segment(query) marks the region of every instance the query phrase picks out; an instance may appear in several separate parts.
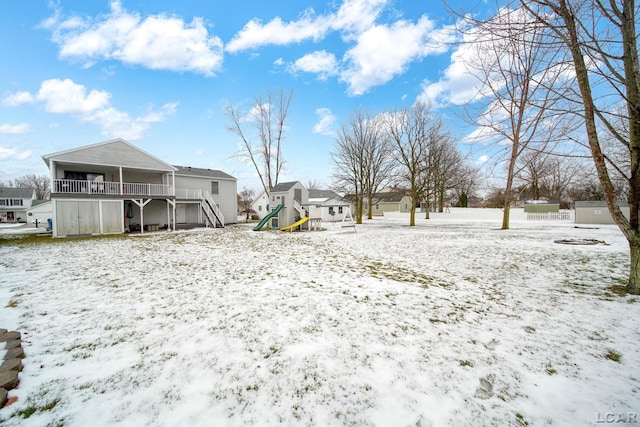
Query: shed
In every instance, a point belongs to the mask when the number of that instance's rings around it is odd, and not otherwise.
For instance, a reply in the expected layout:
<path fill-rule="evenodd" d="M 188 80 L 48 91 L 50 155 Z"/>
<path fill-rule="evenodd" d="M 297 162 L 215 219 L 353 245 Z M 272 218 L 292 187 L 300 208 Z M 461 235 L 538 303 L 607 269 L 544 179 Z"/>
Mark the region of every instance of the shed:
<path fill-rule="evenodd" d="M 559 212 L 559 208 L 560 204 L 558 200 L 526 200 L 524 206 L 524 213 L 552 213 Z"/>
<path fill-rule="evenodd" d="M 581 224 L 615 224 L 605 201 L 575 201 L 575 222 Z M 627 201 L 619 201 L 618 203 L 624 215 L 628 218 L 630 211 Z"/>

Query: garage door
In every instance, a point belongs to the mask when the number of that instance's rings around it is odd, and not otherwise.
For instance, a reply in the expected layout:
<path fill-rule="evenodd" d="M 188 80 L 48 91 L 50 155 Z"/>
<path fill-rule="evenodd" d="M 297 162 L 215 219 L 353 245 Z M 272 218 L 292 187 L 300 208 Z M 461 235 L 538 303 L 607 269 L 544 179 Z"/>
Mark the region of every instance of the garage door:
<path fill-rule="evenodd" d="M 57 216 L 56 214 L 57 221 L 56 228 L 58 236 L 84 235 L 89 234 L 97 234 L 100 232 L 99 221 L 99 201 L 57 201 L 56 204 Z"/>

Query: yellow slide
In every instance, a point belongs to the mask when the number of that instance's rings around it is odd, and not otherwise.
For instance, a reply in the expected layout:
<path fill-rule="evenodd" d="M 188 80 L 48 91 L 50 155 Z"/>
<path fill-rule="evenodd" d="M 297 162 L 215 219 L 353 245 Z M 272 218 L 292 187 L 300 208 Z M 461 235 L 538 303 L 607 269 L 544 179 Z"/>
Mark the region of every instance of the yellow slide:
<path fill-rule="evenodd" d="M 292 229 L 308 221 L 309 219 L 309 217 L 305 217 L 301 219 L 293 224 L 290 225 L 286 227 L 280 228 L 280 231 L 284 231 L 287 230 Z"/>

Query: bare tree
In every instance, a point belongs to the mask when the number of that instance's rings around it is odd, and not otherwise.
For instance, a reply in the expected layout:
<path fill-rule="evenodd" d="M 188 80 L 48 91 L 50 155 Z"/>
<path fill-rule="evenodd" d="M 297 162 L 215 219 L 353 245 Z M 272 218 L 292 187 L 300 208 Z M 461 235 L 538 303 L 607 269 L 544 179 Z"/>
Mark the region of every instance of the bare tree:
<path fill-rule="evenodd" d="M 577 79 L 576 113 L 584 120 L 586 136 L 599 181 L 610 212 L 615 222 L 625 236 L 630 246 L 630 269 L 627 292 L 640 295 L 640 68 L 637 27 L 640 16 L 640 6 L 633 0 L 517 0 L 518 4 L 525 8 L 550 30 L 550 36 L 542 42 L 546 44 L 557 43 L 560 50 L 567 53 L 567 59 Z M 628 187 L 629 218 L 625 217 L 618 202 L 614 177 L 617 173 L 627 178 Z M 604 145 L 605 135 L 611 135 L 626 152 L 626 160 L 623 165 L 609 157 Z"/>
<path fill-rule="evenodd" d="M 543 43 L 546 28 L 537 22 L 522 8 L 501 8 L 494 17 L 484 22 L 474 21 L 473 53 L 467 63 L 472 73 L 481 81 L 482 87 L 476 104 L 482 109 L 479 114 L 470 116 L 476 125 L 484 129 L 483 135 L 492 137 L 496 145 L 506 147 L 506 180 L 505 184 L 502 229 L 508 229 L 514 181 L 520 171 L 518 160 L 527 150 L 550 151 L 552 142 L 560 139 L 563 133 L 561 127 L 564 123 L 560 117 L 554 117 L 556 105 L 563 97 L 547 88 L 556 86 L 563 77 L 562 68 L 550 67 L 548 62 L 553 60 L 556 52 Z"/>
<path fill-rule="evenodd" d="M 35 189 L 36 193 L 36 198 L 40 200 L 48 200 L 50 196 L 50 178 L 46 175 L 42 175 L 28 174 L 21 177 L 15 179 L 13 185 L 20 188 L 31 188 Z"/>
<path fill-rule="evenodd" d="M 255 194 L 254 190 L 248 189 L 245 186 L 238 196 L 238 205 L 240 208 L 240 213 L 246 214 L 246 222 L 248 222 L 250 218 L 251 214 L 256 212 L 250 207 L 254 199 Z"/>
<path fill-rule="evenodd" d="M 266 96 L 260 95 L 254 98 L 254 103 L 250 111 L 244 112 L 230 105 L 225 110 L 230 122 L 228 130 L 240 137 L 241 143 L 237 156 L 248 160 L 255 169 L 265 192 L 269 194 L 272 188 L 277 184 L 285 162 L 282 156 L 282 145 L 286 128 L 286 121 L 293 94 L 293 90 L 286 94 L 282 89 L 277 96 L 270 93 Z"/>
<path fill-rule="evenodd" d="M 443 122 L 433 114 L 428 106 L 418 102 L 413 107 L 390 113 L 386 117 L 386 127 L 393 145 L 393 156 L 397 166 L 397 176 L 399 180 L 399 187 L 407 188 L 408 194 L 412 200 L 412 204 L 410 212 L 410 226 L 415 226 L 416 204 L 428 193 L 430 181 L 429 176 L 429 146 L 436 143 L 446 136 L 443 131 Z"/>
<path fill-rule="evenodd" d="M 307 189 L 311 189 L 318 190 L 323 188 L 323 184 L 321 182 L 314 179 L 315 180 L 309 180 L 307 183 Z"/>
<path fill-rule="evenodd" d="M 440 138 L 433 140 L 428 146 L 428 166 L 427 170 L 428 188 L 428 194 L 425 194 L 425 199 L 429 205 L 439 212 L 443 212 L 446 200 L 452 191 L 457 191 L 458 198 L 462 192 L 468 194 L 475 183 L 473 183 L 475 172 L 465 162 L 453 139 L 447 134 L 443 133 Z M 426 218 L 429 219 L 429 208 L 426 211 Z"/>
<path fill-rule="evenodd" d="M 384 120 L 379 116 L 375 118 L 368 114 L 357 112 L 352 119 L 360 123 L 358 126 L 362 129 L 364 169 L 363 190 L 364 195 L 367 199 L 367 218 L 372 220 L 373 214 L 373 208 L 375 195 L 389 182 L 394 166 L 392 161 L 391 144 L 384 126 Z"/>
<path fill-rule="evenodd" d="M 574 183 L 580 169 L 584 167 L 583 160 L 570 157 L 563 157 L 537 151 L 529 151 L 524 154 L 520 160 L 523 164 L 518 180 L 523 188 L 523 195 L 534 200 L 538 200 L 542 198 L 546 198 L 559 201 L 566 206 L 568 201 L 567 189 Z"/>
<path fill-rule="evenodd" d="M 391 167 L 391 159 L 387 134 L 384 130 L 380 119 L 361 111 L 355 111 L 341 128 L 336 141 L 336 149 L 331 154 L 334 165 L 334 172 L 335 188 L 347 194 L 353 194 L 353 201 L 355 205 L 356 223 L 361 224 L 364 213 L 365 197 L 367 200 L 368 210 L 367 214 L 368 218 L 372 218 L 373 199 L 375 195 L 389 179 Z"/>

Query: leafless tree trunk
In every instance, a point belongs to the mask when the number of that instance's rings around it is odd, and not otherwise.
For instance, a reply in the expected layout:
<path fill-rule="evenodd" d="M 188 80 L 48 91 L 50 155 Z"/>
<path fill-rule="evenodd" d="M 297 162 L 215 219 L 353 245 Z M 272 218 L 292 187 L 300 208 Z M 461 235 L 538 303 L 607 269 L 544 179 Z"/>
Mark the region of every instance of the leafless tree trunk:
<path fill-rule="evenodd" d="M 230 105 L 225 109 L 230 122 L 228 130 L 239 136 L 241 141 L 237 156 L 248 160 L 255 169 L 265 192 L 269 194 L 272 188 L 277 184 L 285 162 L 282 156 L 282 146 L 288 113 L 293 94 L 293 90 L 286 94 L 282 89 L 277 96 L 270 93 L 266 96 L 260 95 L 255 98 L 251 109 L 247 112 L 242 112 L 237 108 Z"/>
<path fill-rule="evenodd" d="M 627 292 L 640 295 L 640 80 L 640 68 L 637 27 L 640 16 L 640 6 L 633 0 L 518 0 L 522 5 L 552 32 L 553 36 L 548 38 L 544 43 L 557 42 L 569 56 L 569 62 L 577 80 L 577 92 L 578 114 L 583 118 L 588 142 L 599 180 L 612 217 L 625 236 L 630 246 L 630 269 Z M 626 218 L 619 206 L 614 181 L 615 174 L 626 176 L 628 183 L 628 197 L 630 216 Z M 625 149 L 627 154 L 626 167 L 612 160 L 608 155 L 602 143 L 610 135 Z"/>

